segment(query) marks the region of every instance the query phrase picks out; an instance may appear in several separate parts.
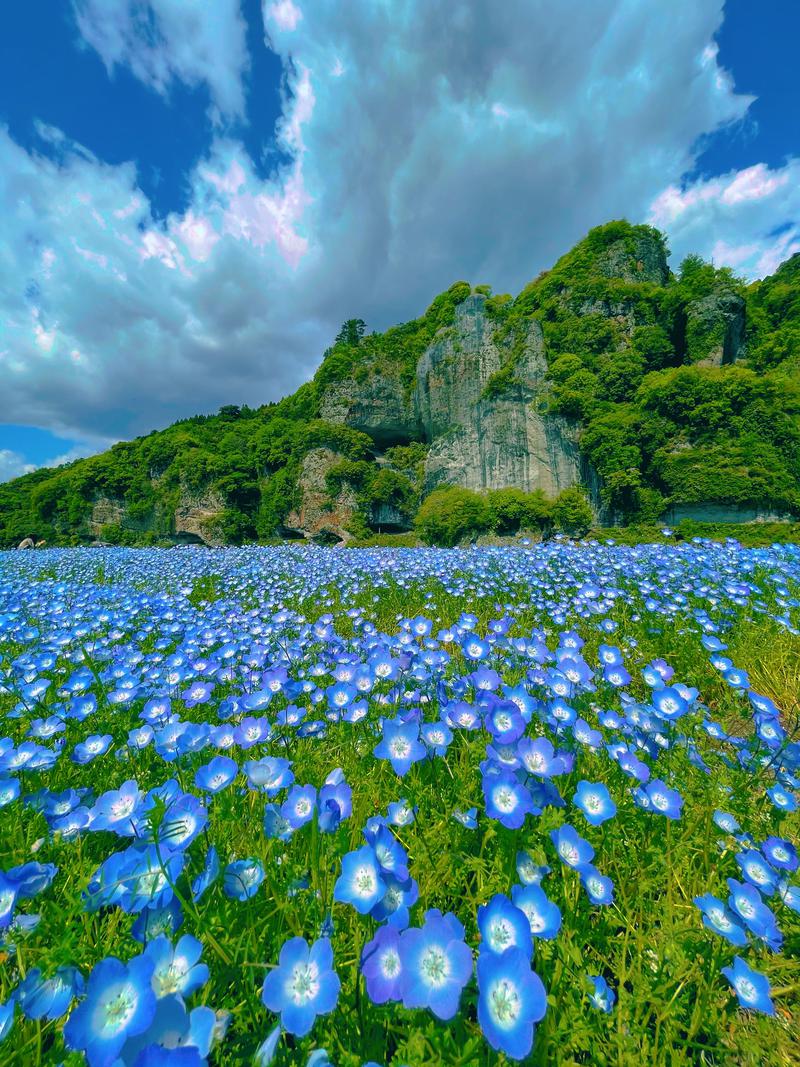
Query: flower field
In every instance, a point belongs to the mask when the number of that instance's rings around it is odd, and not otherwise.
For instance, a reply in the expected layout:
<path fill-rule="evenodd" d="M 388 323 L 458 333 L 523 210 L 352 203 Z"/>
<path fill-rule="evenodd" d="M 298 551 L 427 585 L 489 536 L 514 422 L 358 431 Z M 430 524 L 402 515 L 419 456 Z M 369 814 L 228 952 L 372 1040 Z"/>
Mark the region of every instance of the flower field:
<path fill-rule="evenodd" d="M 800 1064 L 800 879 L 796 846 L 800 824 L 800 548 L 751 549 L 699 541 L 678 545 L 552 544 L 467 550 L 263 548 L 204 550 L 77 549 L 0 555 L 0 1063 L 146 1067 L 331 1065 L 668 1064 Z"/>

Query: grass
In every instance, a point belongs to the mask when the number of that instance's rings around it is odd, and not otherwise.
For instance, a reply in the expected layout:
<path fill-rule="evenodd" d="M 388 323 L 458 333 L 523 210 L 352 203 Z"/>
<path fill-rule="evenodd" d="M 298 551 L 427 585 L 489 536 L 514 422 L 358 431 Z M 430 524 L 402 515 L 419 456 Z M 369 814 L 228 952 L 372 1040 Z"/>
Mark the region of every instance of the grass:
<path fill-rule="evenodd" d="M 557 781 L 568 808 L 549 808 L 514 832 L 485 817 L 479 763 L 485 758 L 486 734 L 457 732 L 446 757 L 413 765 L 403 780 L 372 755 L 380 706 L 372 699 L 367 721 L 331 725 L 323 741 L 280 732 L 257 752 L 289 755 L 297 782 L 319 785 L 338 766 L 353 788 L 353 814 L 332 836 L 305 825 L 288 843 L 264 837 L 262 798 L 238 784 L 214 797 L 204 840 L 191 849 L 190 874 L 198 872 L 207 843 L 217 845 L 223 864 L 244 856 L 260 859 L 268 877 L 254 898 L 242 903 L 225 898 L 219 884 L 186 910 L 182 929 L 201 939 L 212 977 L 191 1001 L 230 1013 L 229 1029 L 210 1059 L 220 1067 L 248 1064 L 275 1022 L 260 1001 L 260 986 L 286 938 L 299 934 L 312 941 L 331 912 L 335 963 L 342 985 L 337 1012 L 319 1018 L 309 1039 L 283 1038 L 275 1063 L 304 1064 L 312 1048 L 324 1047 L 338 1067 L 377 1064 L 490 1067 L 509 1062 L 486 1045 L 476 1019 L 474 982 L 465 989 L 458 1017 L 445 1026 L 424 1012 L 371 1004 L 358 971 L 359 956 L 376 923 L 331 900 L 343 853 L 360 846 L 366 820 L 403 796 L 419 809 L 413 825 L 396 829 L 421 895 L 410 920 L 417 925 L 428 907 L 455 912 L 464 923 L 468 944 L 478 947 L 476 910 L 496 893 L 511 894 L 519 848 L 553 869 L 543 886 L 564 917 L 557 939 L 536 942 L 533 965 L 548 991 L 548 1012 L 538 1028 L 530 1064 L 655 1065 L 800 1064 L 800 918 L 784 906 L 777 917 L 785 938 L 781 954 L 754 947 L 741 954 L 771 980 L 776 1018 L 740 1011 L 720 970 L 737 951 L 705 929 L 692 898 L 707 891 L 726 898 L 725 877 L 737 877 L 736 844 L 710 821 L 716 807 L 732 812 L 757 842 L 773 833 L 797 840 L 799 816 L 779 814 L 764 794 L 768 779 L 725 762 L 721 747 L 702 731 L 699 712 L 681 721 L 681 730 L 701 751 L 711 770 L 706 774 L 690 762 L 687 747 L 676 744 L 659 758 L 655 775 L 679 787 L 686 803 L 677 823 L 638 810 L 630 795 L 630 781 L 604 752 L 581 751 L 573 771 Z M 602 636 L 594 621 L 573 617 L 561 624 L 531 603 L 530 589 L 498 559 L 487 580 L 469 571 L 476 553 L 464 553 L 462 568 L 418 580 L 393 564 L 377 585 L 352 552 L 354 578 L 347 583 L 297 577 L 295 557 L 269 560 L 269 550 L 192 556 L 188 575 L 151 563 L 162 555 L 110 550 L 93 573 L 84 554 L 54 553 L 38 573 L 0 562 L 0 594 L 21 588 L 31 618 L 60 595 L 80 618 L 93 597 L 118 611 L 116 620 L 98 625 L 119 659 L 139 649 L 148 661 L 179 646 L 180 636 L 156 654 L 153 623 L 169 601 L 178 617 L 236 640 L 246 618 L 270 619 L 280 603 L 310 622 L 329 612 L 344 651 L 361 652 L 353 609 L 388 633 L 397 632 L 398 619 L 426 615 L 438 627 L 453 624 L 464 610 L 476 614 L 480 633 L 498 614 L 499 589 L 516 609 L 514 634 L 544 626 L 552 649 L 559 631 L 573 626 L 585 637 L 584 658 L 593 665 Z M 115 907 L 88 914 L 81 898 L 94 871 L 111 852 L 125 844 L 104 831 L 66 841 L 50 834 L 42 813 L 18 802 L 0 810 L 0 869 L 36 858 L 60 868 L 51 889 L 23 909 L 42 913 L 39 925 L 0 955 L 0 1003 L 30 968 L 76 964 L 84 974 L 109 954 L 125 960 L 139 950 L 129 935 L 133 918 Z M 698 688 L 712 719 L 748 739 L 753 731 L 751 709 L 710 664 L 688 615 L 647 611 L 640 592 L 632 587 L 611 613 L 618 626 L 611 643 L 635 642 L 626 658 L 637 700 L 649 693 L 636 668 L 659 656 L 675 668 L 675 678 Z M 134 776 L 145 789 L 174 775 L 188 791 L 208 749 L 166 765 L 151 746 L 121 762 L 112 755 L 138 720 L 144 697 L 122 706 L 108 703 L 109 682 L 101 680 L 108 663 L 87 653 L 100 707 L 88 722 L 67 722 L 65 753 L 89 733 L 112 733 L 112 751 L 84 767 L 61 757 L 52 771 L 25 777 L 24 790 L 91 787 L 96 796 Z M 775 620 L 746 606 L 728 619 L 726 640 L 733 663 L 749 672 L 752 688 L 779 704 L 785 729 L 796 730 L 800 671 L 800 641 Z M 615 905 L 591 907 L 576 874 L 558 865 L 548 832 L 567 820 L 594 844 L 597 865 L 615 882 Z M 3 1065 L 79 1064 L 82 1056 L 64 1051 L 60 1021 L 33 1023 L 18 1016 L 13 1036 L 0 1047 Z M 616 818 L 593 829 L 569 803 L 578 780 L 605 781 L 619 808 Z M 605 974 L 619 996 L 612 1014 L 601 1014 L 588 1004 L 587 974 Z M 595 707 L 618 707 L 617 693 L 603 685 L 571 702 L 583 717 L 596 725 Z M 184 720 L 217 722 L 216 707 L 236 684 L 217 686 L 211 703 L 185 711 L 178 696 L 185 683 L 171 693 Z M 20 740 L 29 722 L 52 709 L 38 705 L 0 730 Z M 6 670 L 32 646 L 0 639 L 0 657 Z M 478 807 L 478 830 L 469 831 L 453 820 L 453 810 Z M 48 673 L 61 680 L 74 670 L 65 648 Z M 470 669 L 456 649 L 445 672 L 451 678 Z M 0 692 L 0 712 L 10 713 L 19 696 Z M 524 674 L 522 666 L 503 668 L 504 681 L 514 683 Z M 774 587 L 762 574 L 763 596 L 775 607 Z M 423 684 L 420 694 L 433 709 L 437 693 Z M 132 581 L 148 589 L 131 594 Z M 56 701 L 54 685 L 44 702 Z"/>

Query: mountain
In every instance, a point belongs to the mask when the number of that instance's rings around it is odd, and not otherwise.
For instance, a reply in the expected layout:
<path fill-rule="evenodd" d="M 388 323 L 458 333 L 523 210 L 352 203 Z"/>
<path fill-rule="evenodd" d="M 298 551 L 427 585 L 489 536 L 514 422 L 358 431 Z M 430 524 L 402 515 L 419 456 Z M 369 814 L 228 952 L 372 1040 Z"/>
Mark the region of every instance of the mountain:
<path fill-rule="evenodd" d="M 0 544 L 11 545 L 30 534 L 61 545 L 101 539 L 121 543 L 199 540 L 217 544 L 295 535 L 335 541 L 370 532 L 408 530 L 421 501 L 441 487 L 458 486 L 508 503 L 497 491 L 514 488 L 545 507 L 548 501 L 582 486 L 599 522 L 621 524 L 687 517 L 742 521 L 800 513 L 800 254 L 785 262 L 774 275 L 748 287 L 730 272 L 690 255 L 675 275 L 668 269 L 666 238 L 653 228 L 616 221 L 597 228 L 514 298 L 459 281 L 435 299 L 422 317 L 380 333 L 367 334 L 360 319 L 347 322 L 311 380 L 281 402 L 257 408 L 226 406 L 215 415 L 190 418 L 90 458 L 33 473 L 0 486 Z"/>

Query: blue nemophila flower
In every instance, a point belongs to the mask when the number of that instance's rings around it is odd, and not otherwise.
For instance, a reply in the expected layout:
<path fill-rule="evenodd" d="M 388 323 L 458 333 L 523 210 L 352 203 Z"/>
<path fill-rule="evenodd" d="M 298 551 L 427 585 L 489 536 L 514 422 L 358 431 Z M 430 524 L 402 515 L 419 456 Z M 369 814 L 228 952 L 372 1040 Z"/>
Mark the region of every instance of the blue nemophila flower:
<path fill-rule="evenodd" d="M 263 825 L 265 836 L 269 839 L 275 838 L 286 841 L 290 840 L 293 833 L 293 828 L 290 822 L 284 816 L 279 808 L 274 804 L 266 804 Z"/>
<path fill-rule="evenodd" d="M 225 756 L 219 755 L 214 757 L 206 764 L 197 769 L 195 776 L 195 783 L 199 789 L 212 794 L 216 794 L 229 786 L 238 775 L 238 766 L 235 761 Z"/>
<path fill-rule="evenodd" d="M 13 1029 L 14 1015 L 16 1004 L 15 998 L 12 996 L 9 1000 L 4 1003 L 0 1003 L 0 1044 L 6 1039 Z"/>
<path fill-rule="evenodd" d="M 52 864 L 43 864 L 36 861 L 30 861 L 24 864 L 10 868 L 6 873 L 7 877 L 16 886 L 16 894 L 19 899 L 31 899 L 39 895 L 51 885 L 58 871 L 57 867 Z"/>
<path fill-rule="evenodd" d="M 405 723 L 400 718 L 382 720 L 382 738 L 373 751 L 376 758 L 389 760 L 396 774 L 402 777 L 409 769 L 412 764 L 425 758 L 427 754 L 425 746 L 419 739 L 419 725 L 414 722 Z"/>
<path fill-rule="evenodd" d="M 366 914 L 378 903 L 387 889 L 380 866 L 374 850 L 370 845 L 365 845 L 360 848 L 345 855 L 342 860 L 342 872 L 334 886 L 334 900 L 351 904 L 360 914 Z"/>
<path fill-rule="evenodd" d="M 737 833 L 740 829 L 740 825 L 733 815 L 716 809 L 712 817 L 714 822 L 719 828 L 728 833 L 733 834 Z"/>
<path fill-rule="evenodd" d="M 378 1004 L 400 1000 L 402 996 L 401 984 L 402 966 L 400 951 L 400 931 L 391 925 L 381 927 L 377 930 L 373 939 L 366 944 L 363 950 L 361 960 L 361 968 L 365 981 L 368 994 L 373 1003 Z"/>
<path fill-rule="evenodd" d="M 437 908 L 426 911 L 423 928 L 406 929 L 400 937 L 400 951 L 402 967 L 401 986 L 403 1003 L 406 1008 L 429 1008 L 439 1019 L 448 1020 L 457 1013 L 462 989 L 472 977 L 473 965 L 472 952 L 464 942 L 464 928 L 452 913 L 443 914 Z"/>
<path fill-rule="evenodd" d="M 280 814 L 294 831 L 298 829 L 313 819 L 316 809 L 317 796 L 315 787 L 311 785 L 302 786 L 294 785 L 280 809 Z"/>
<path fill-rule="evenodd" d="M 779 810 L 791 813 L 797 809 L 797 802 L 792 794 L 781 786 L 776 784 L 767 790 L 767 794 L 770 798 L 774 806 Z"/>
<path fill-rule="evenodd" d="M 503 1052 L 512 1059 L 521 1060 L 529 1054 L 533 1045 L 535 1026 L 544 1016 L 546 1011 L 546 991 L 540 979 L 530 966 L 529 959 L 521 949 L 513 947 L 501 954 L 483 953 L 478 957 L 477 970 L 479 995 L 478 1004 L 478 1020 L 485 1038 L 495 1050 Z"/>
<path fill-rule="evenodd" d="M 465 812 L 458 809 L 453 810 L 453 818 L 463 826 L 468 829 L 475 829 L 477 826 L 477 808 L 474 807 Z"/>
<path fill-rule="evenodd" d="M 663 686 L 654 690 L 652 696 L 652 704 L 661 717 L 673 722 L 682 717 L 689 709 L 689 704 L 675 686 Z"/>
<path fill-rule="evenodd" d="M 174 947 L 166 936 L 162 935 L 150 941 L 144 951 L 144 956 L 152 961 L 154 967 L 151 982 L 154 991 L 159 998 L 175 993 L 185 998 L 206 983 L 209 976 L 208 966 L 200 962 L 203 947 L 200 941 L 190 935 L 183 935 Z"/>
<path fill-rule="evenodd" d="M 256 1050 L 254 1057 L 254 1067 L 268 1067 L 273 1061 L 281 1035 L 281 1027 L 279 1023 L 271 1032 L 265 1040 Z"/>
<path fill-rule="evenodd" d="M 753 849 L 749 849 L 737 854 L 735 858 L 742 872 L 745 879 L 766 895 L 772 895 L 775 890 L 778 878 L 776 873 L 764 857 Z"/>
<path fill-rule="evenodd" d="M 534 812 L 534 806 L 529 790 L 510 772 L 502 770 L 496 773 L 483 774 L 482 784 L 485 800 L 486 812 L 489 817 L 498 821 L 509 829 L 519 829 L 523 824 L 527 815 Z"/>
<path fill-rule="evenodd" d="M 106 958 L 95 966 L 89 978 L 86 997 L 71 1013 L 64 1027 L 64 1039 L 68 1048 L 84 1052 L 91 1067 L 108 1067 L 118 1056 L 127 1039 L 143 1032 L 150 1026 L 156 1011 L 156 997 L 151 986 L 153 962 L 140 956 L 134 958 L 126 965 L 113 957 Z"/>
<path fill-rule="evenodd" d="M 737 947 L 744 947 L 747 943 L 747 934 L 729 908 L 718 898 L 710 894 L 694 897 L 694 904 L 703 912 L 703 924 L 713 932 L 721 936 Z"/>
<path fill-rule="evenodd" d="M 616 995 L 614 991 L 602 976 L 588 976 L 588 980 L 592 985 L 592 990 L 588 997 L 595 1008 L 605 1013 L 611 1013 L 616 1000 Z"/>
<path fill-rule="evenodd" d="M 544 865 L 537 865 L 527 851 L 518 851 L 516 858 L 516 871 L 522 885 L 540 885 L 546 875 L 551 872 L 551 867 Z"/>
<path fill-rule="evenodd" d="M 561 926 L 562 918 L 560 910 L 554 902 L 550 901 L 540 885 L 531 884 L 524 886 L 516 885 L 512 887 L 512 902 L 527 918 L 531 934 L 534 939 L 539 938 L 549 940 L 555 938 Z"/>
<path fill-rule="evenodd" d="M 82 764 L 87 764 L 99 756 L 104 754 L 108 749 L 112 743 L 113 739 L 112 735 L 93 735 L 88 737 L 82 742 L 77 743 L 73 750 L 72 759 L 75 763 Z"/>
<path fill-rule="evenodd" d="M 564 824 L 556 830 L 550 831 L 550 837 L 562 862 L 573 869 L 580 870 L 591 862 L 594 856 L 594 848 L 575 831 L 574 827 L 568 824 Z"/>
<path fill-rule="evenodd" d="M 594 865 L 588 864 L 580 869 L 581 882 L 592 904 L 600 906 L 606 906 L 613 903 L 613 892 L 614 888 L 613 881 L 608 877 L 601 874 Z"/>
<path fill-rule="evenodd" d="M 15 906 L 17 897 L 17 884 L 7 877 L 3 871 L 0 871 L 0 930 L 4 929 L 10 925 L 13 919 Z"/>
<path fill-rule="evenodd" d="M 768 837 L 761 846 L 762 851 L 772 867 L 789 871 L 795 871 L 798 867 L 798 856 L 796 848 L 786 839 L 774 837 Z"/>
<path fill-rule="evenodd" d="M 477 921 L 482 940 L 481 949 L 499 954 L 513 947 L 521 949 L 529 960 L 533 950 L 533 944 L 528 916 L 509 900 L 504 894 L 497 893 L 489 903 L 478 908 Z"/>
<path fill-rule="evenodd" d="M 578 784 L 573 802 L 583 813 L 589 823 L 596 826 L 613 817 L 616 813 L 617 809 L 606 786 L 602 783 L 591 783 L 582 779 Z"/>
<path fill-rule="evenodd" d="M 775 1010 L 770 995 L 770 987 L 768 979 L 762 974 L 750 968 L 740 956 L 735 956 L 732 966 L 722 968 L 722 972 L 727 978 L 734 990 L 740 1005 L 744 1008 L 758 1011 L 770 1015 L 775 1015 Z"/>
<path fill-rule="evenodd" d="M 333 952 L 329 939 L 319 939 L 310 947 L 302 937 L 294 937 L 285 943 L 281 949 L 278 967 L 267 973 L 262 989 L 262 1001 L 269 1010 L 280 1015 L 281 1024 L 286 1031 L 302 1038 L 310 1032 L 317 1015 L 330 1013 L 336 1007 L 341 982 L 333 967 Z"/>
<path fill-rule="evenodd" d="M 644 787 L 644 792 L 648 802 L 648 809 L 677 821 L 680 817 L 684 799 L 676 790 L 672 789 L 659 779 L 655 779 L 648 782 Z"/>
<path fill-rule="evenodd" d="M 745 924 L 754 936 L 764 941 L 774 951 L 779 951 L 783 938 L 771 909 L 764 903 L 758 890 L 751 883 L 741 883 L 730 877 L 727 881 L 731 893 L 729 900 L 730 907 Z"/>
<path fill-rule="evenodd" d="M 540 777 L 547 778 L 564 773 L 566 767 L 561 755 L 556 753 L 551 742 L 545 736 L 534 739 L 526 736 L 519 739 L 517 746 L 517 754 L 527 772 Z"/>
<path fill-rule="evenodd" d="M 223 877 L 223 890 L 226 896 L 241 902 L 254 896 L 264 879 L 264 869 L 258 860 L 251 858 L 232 862 L 226 867 Z"/>
<path fill-rule="evenodd" d="M 199 901 L 213 882 L 219 877 L 220 869 L 219 855 L 213 844 L 208 850 L 205 857 L 203 868 L 191 884 L 192 898 L 195 903 Z"/>
<path fill-rule="evenodd" d="M 27 1018 L 36 1020 L 45 1018 L 51 1020 L 59 1019 L 66 1013 L 73 998 L 81 996 L 84 990 L 83 977 L 75 967 L 61 966 L 50 978 L 44 978 L 39 968 L 31 969 L 17 988 L 15 996 L 21 1010 Z"/>

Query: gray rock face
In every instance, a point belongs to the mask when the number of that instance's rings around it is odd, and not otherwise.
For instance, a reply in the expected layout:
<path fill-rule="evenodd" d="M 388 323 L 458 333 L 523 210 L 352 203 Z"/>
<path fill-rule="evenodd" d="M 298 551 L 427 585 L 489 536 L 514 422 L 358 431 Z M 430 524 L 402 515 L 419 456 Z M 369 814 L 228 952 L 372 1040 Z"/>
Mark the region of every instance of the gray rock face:
<path fill-rule="evenodd" d="M 522 339 L 508 338 L 501 345 L 495 338 L 496 326 L 485 312 L 486 296 L 475 292 L 457 307 L 453 326 L 441 331 L 419 360 L 414 394 L 408 398 L 400 382 L 378 374 L 362 382 L 351 381 L 330 386 L 322 399 L 320 417 L 333 422 L 341 422 L 370 434 L 378 450 L 403 441 L 424 439 L 430 446 L 425 469 L 425 492 L 448 483 L 476 490 L 516 487 L 526 491 L 541 489 L 550 497 L 582 480 L 576 429 L 563 419 L 546 414 L 542 404 L 547 368 L 541 327 L 535 320 L 526 325 Z M 491 380 L 511 359 L 514 340 L 522 340 L 512 376 L 500 392 L 491 389 Z"/>
<path fill-rule="evenodd" d="M 418 439 L 420 435 L 418 421 L 409 396 L 398 381 L 375 373 L 363 381 L 351 381 L 334 384 L 327 389 L 321 401 L 320 416 L 323 420 L 342 423 L 370 435 L 379 447 L 385 447 Z"/>
<path fill-rule="evenodd" d="M 545 386 L 546 366 L 541 328 L 535 320 L 529 323 L 511 383 L 496 396 L 486 387 L 510 357 L 510 345 L 500 347 L 494 339 L 494 326 L 485 313 L 485 297 L 474 293 L 457 308 L 455 325 L 425 352 L 418 365 L 415 405 L 425 437 L 432 444 L 426 462 L 425 491 L 449 483 L 476 490 L 516 487 L 526 491 L 540 489 L 552 497 L 562 489 L 580 483 L 580 462 L 575 431 L 563 420 L 543 413 L 540 401 Z"/>
<path fill-rule="evenodd" d="M 345 486 L 333 502 L 329 495 L 326 482 L 326 475 L 333 466 L 344 458 L 341 454 L 330 449 L 321 447 L 310 450 L 303 459 L 299 482 L 302 497 L 300 506 L 290 512 L 285 521 L 286 531 L 300 533 L 309 538 L 324 541 L 347 541 L 350 537 L 345 528 L 352 519 L 357 508 L 357 503 L 354 492 Z"/>
<path fill-rule="evenodd" d="M 639 234 L 634 239 L 634 245 L 632 251 L 626 238 L 612 243 L 602 257 L 599 263 L 600 271 L 608 277 L 619 278 L 627 282 L 649 282 L 659 285 L 665 285 L 669 276 L 669 272 L 663 244 L 654 236 Z"/>
<path fill-rule="evenodd" d="M 698 362 L 703 365 L 718 366 L 729 364 L 744 356 L 745 346 L 745 299 L 732 290 L 722 289 L 690 304 L 687 311 L 687 334 L 693 347 L 709 348 Z"/>

